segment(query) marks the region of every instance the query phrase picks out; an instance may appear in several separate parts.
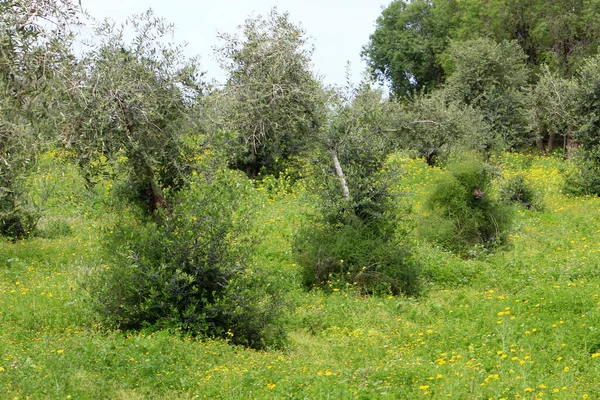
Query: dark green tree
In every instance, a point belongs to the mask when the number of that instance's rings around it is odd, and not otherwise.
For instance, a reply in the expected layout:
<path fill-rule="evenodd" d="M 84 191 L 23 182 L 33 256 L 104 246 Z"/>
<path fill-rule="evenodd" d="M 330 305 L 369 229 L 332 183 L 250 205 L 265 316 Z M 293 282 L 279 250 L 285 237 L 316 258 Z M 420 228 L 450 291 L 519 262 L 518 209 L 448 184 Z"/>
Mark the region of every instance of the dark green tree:
<path fill-rule="evenodd" d="M 363 48 L 362 54 L 370 68 L 374 77 L 385 83 L 389 83 L 392 92 L 398 97 L 402 97 L 423 89 L 431 90 L 444 81 L 444 72 L 439 57 L 445 50 L 449 42 L 448 34 L 453 22 L 453 4 L 438 6 L 433 2 L 426 0 L 407 1 L 398 0 L 391 3 L 377 20 L 376 30 L 370 37 L 369 44 Z"/>
<path fill-rule="evenodd" d="M 526 62 L 529 69 L 537 72 L 541 65 L 548 64 L 552 72 L 558 72 L 561 77 L 571 77 L 586 57 L 595 54 L 600 44 L 600 0 L 559 0 L 551 2 L 544 0 L 418 0 L 414 1 L 394 0 L 382 13 L 377 21 L 376 28 L 363 52 L 374 76 L 390 84 L 393 93 L 400 97 L 423 87 L 430 89 L 444 81 L 446 74 L 441 66 L 450 41 L 463 42 L 483 37 L 497 42 L 516 41 L 527 57 Z"/>

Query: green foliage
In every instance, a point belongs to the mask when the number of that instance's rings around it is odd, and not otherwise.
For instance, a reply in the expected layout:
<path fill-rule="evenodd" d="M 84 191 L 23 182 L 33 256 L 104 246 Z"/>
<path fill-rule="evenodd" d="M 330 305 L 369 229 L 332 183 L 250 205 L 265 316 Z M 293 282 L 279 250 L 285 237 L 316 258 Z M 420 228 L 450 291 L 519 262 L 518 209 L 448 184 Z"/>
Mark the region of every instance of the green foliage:
<path fill-rule="evenodd" d="M 34 163 L 37 155 L 51 141 L 57 118 L 52 110 L 62 102 L 55 89 L 62 80 L 61 70 L 73 59 L 69 52 L 72 38 L 70 31 L 71 24 L 77 24 L 75 7 L 71 1 L 63 0 L 47 1 L 42 4 L 32 0 L 18 1 L 11 0 L 0 2 L 0 234 L 19 239 L 31 234 L 39 216 L 31 205 L 23 188 L 23 182 L 26 174 Z"/>
<path fill-rule="evenodd" d="M 363 50 L 363 55 L 372 71 L 373 76 L 389 83 L 393 93 L 400 98 L 409 94 L 415 89 L 430 89 L 443 83 L 448 73 L 441 68 L 451 41 L 461 43 L 480 38 L 487 38 L 495 42 L 514 41 L 526 56 L 527 68 L 535 72 L 544 63 L 561 77 L 570 77 L 587 57 L 597 52 L 599 44 L 600 21 L 598 15 L 600 4 L 599 0 L 558 0 L 551 3 L 545 0 L 492 0 L 483 2 L 479 0 L 465 0 L 455 1 L 441 0 L 419 1 L 394 0 L 382 11 L 368 45 Z"/>
<path fill-rule="evenodd" d="M 493 199 L 490 192 L 492 174 L 480 161 L 473 160 L 468 162 L 449 164 L 448 172 L 436 185 L 434 189 L 427 198 L 426 206 L 430 214 L 423 217 L 419 222 L 418 230 L 422 236 L 462 255 L 467 255 L 479 247 L 490 250 L 505 242 L 512 223 L 512 213 L 510 208 Z"/>
<path fill-rule="evenodd" d="M 531 142 L 527 133 L 526 106 L 526 88 L 529 73 L 525 63 L 526 56 L 516 42 L 505 41 L 500 43 L 487 39 L 475 39 L 464 42 L 453 42 L 449 48 L 445 68 L 448 76 L 446 89 L 450 98 L 464 103 L 481 111 L 485 122 L 491 126 L 490 135 L 476 138 L 480 148 L 485 151 L 498 147 L 502 149 L 516 149 Z"/>
<path fill-rule="evenodd" d="M 224 34 L 220 37 L 224 43 L 216 52 L 222 66 L 229 74 L 225 87 L 209 96 L 206 101 L 209 112 L 215 120 L 213 130 L 234 130 L 239 136 L 240 144 L 231 163 L 234 167 L 244 171 L 253 179 L 261 171 L 277 174 L 287 167 L 286 162 L 303 151 L 311 141 L 321 125 L 324 114 L 324 95 L 319 82 L 310 71 L 310 62 L 312 51 L 307 45 L 306 33 L 290 21 L 287 13 L 280 14 L 275 7 L 266 19 L 259 17 L 247 20 L 242 27 L 242 37 Z"/>
<path fill-rule="evenodd" d="M 461 18 L 450 35 L 456 40 L 468 40 L 479 36 L 488 37 L 496 41 L 509 40 L 516 40 L 527 56 L 529 65 L 535 68 L 542 64 L 551 64 L 553 70 L 560 70 L 561 75 L 567 75 L 581 55 L 594 50 L 597 45 L 593 33 L 599 28 L 598 21 L 592 16 L 599 5 L 594 1 L 587 2 L 579 1 L 561 0 L 551 3 L 543 0 L 511 1 L 500 0 L 483 3 L 476 0 L 462 0 L 460 4 Z"/>
<path fill-rule="evenodd" d="M 327 288 L 336 287 L 357 287 L 363 294 L 403 294 L 414 296 L 420 293 L 419 266 L 405 246 L 394 242 L 384 235 L 380 227 L 376 229 L 357 219 L 352 223 L 336 225 L 329 224 L 304 229 L 299 233 L 294 245 L 294 255 L 302 271 L 303 284 L 308 288 L 315 287 Z"/>
<path fill-rule="evenodd" d="M 105 165 L 124 160 L 130 191 L 134 197 L 145 202 L 148 213 L 167 207 L 162 189 L 180 190 L 184 185 L 186 176 L 190 174 L 192 166 L 188 159 L 189 148 L 183 138 L 194 131 L 194 105 L 202 90 L 195 60 L 188 60 L 182 56 L 182 47 L 165 42 L 165 37 L 172 32 L 172 26 L 149 12 L 129 19 L 128 23 L 133 27 L 136 36 L 130 44 L 123 40 L 123 27 L 118 29 L 106 22 L 95 29 L 100 44 L 86 53 L 81 61 L 74 77 L 77 85 L 69 90 L 71 97 L 70 109 L 66 117 L 70 119 L 63 132 L 63 144 L 73 151 L 85 177 L 91 185 Z"/>
<path fill-rule="evenodd" d="M 428 165 L 432 166 L 446 159 L 453 148 L 462 147 L 477 147 L 477 138 L 489 136 L 489 127 L 484 121 L 481 113 L 469 106 L 449 99 L 446 91 L 441 88 L 429 94 L 422 94 L 414 97 L 411 101 L 407 102 L 402 106 L 396 131 L 394 141 L 398 143 L 399 147 L 416 151 L 419 156 L 424 158 Z"/>
<path fill-rule="evenodd" d="M 223 337 L 234 343 L 256 348 L 281 345 L 284 335 L 275 323 L 281 303 L 276 301 L 276 294 L 264 276 L 246 266 L 251 254 L 251 238 L 248 233 L 252 211 L 245 200 L 251 194 L 252 188 L 248 181 L 232 173 L 222 173 L 212 181 L 201 179 L 191 183 L 190 188 L 179 193 L 172 201 L 176 206 L 165 216 L 163 224 L 143 220 L 130 213 L 122 215 L 108 237 L 105 245 L 107 264 L 91 277 L 88 287 L 93 306 L 106 321 L 122 329 L 138 329 L 146 327 L 154 329 L 170 328 L 206 337 Z"/>
<path fill-rule="evenodd" d="M 374 90 L 364 81 L 358 89 L 348 88 L 335 94 L 332 99 L 328 127 L 320 133 L 312 172 L 315 189 L 322 200 L 322 211 L 333 224 L 344 221 L 349 217 L 357 217 L 368 222 L 381 218 L 384 212 L 387 195 L 386 190 L 390 177 L 385 175 L 384 164 L 386 157 L 392 150 L 389 139 L 383 132 L 389 120 L 390 104 L 384 100 L 380 91 Z"/>
<path fill-rule="evenodd" d="M 363 48 L 362 56 L 366 59 L 374 77 L 381 81 L 390 83 L 391 90 L 397 97 L 403 97 L 423 89 L 431 90 L 444 81 L 444 72 L 439 60 L 439 56 L 448 45 L 448 33 L 451 23 L 449 19 L 450 13 L 439 12 L 440 8 L 430 1 L 422 0 L 410 1 L 396 0 L 383 10 L 382 14 L 377 20 L 375 32 L 371 35 L 369 44 Z"/>
<path fill-rule="evenodd" d="M 528 117 L 530 130 L 534 133 L 538 147 L 541 153 L 546 154 L 550 153 L 558 136 L 562 136 L 564 141 L 572 139 L 577 124 L 573 108 L 576 95 L 576 84 L 574 80 L 562 78 L 556 73 L 552 72 L 547 66 L 543 66 L 537 84 L 532 87 L 529 93 Z"/>
<path fill-rule="evenodd" d="M 171 399 L 200 397 L 261 398 L 421 398 L 498 398 L 528 398 L 543 392 L 543 397 L 600 399 L 598 380 L 598 338 L 600 282 L 597 221 L 600 216 L 599 197 L 566 197 L 557 189 L 564 176 L 560 171 L 569 162 L 557 157 L 505 153 L 500 160 L 504 172 L 520 172 L 538 189 L 546 189 L 546 209 L 538 213 L 519 211 L 516 216 L 520 230 L 509 236 L 510 250 L 466 260 L 426 243 L 419 243 L 413 257 L 422 262 L 425 294 L 416 299 L 399 296 L 357 296 L 359 289 L 333 291 L 339 282 L 332 282 L 332 289 L 304 291 L 297 287 L 299 272 L 289 249 L 293 231 L 304 222 L 305 212 L 316 207 L 315 198 L 293 188 L 291 194 L 280 193 L 275 198 L 254 192 L 261 202 L 256 226 L 265 240 L 256 259 L 287 293 L 286 298 L 292 305 L 281 324 L 290 333 L 288 351 L 259 351 L 229 344 L 223 339 L 192 340 L 169 330 L 124 332 L 96 323 L 83 302 L 84 292 L 78 284 L 83 272 L 102 263 L 97 252 L 100 229 L 122 214 L 97 212 L 74 165 L 62 164 L 55 158 L 45 159 L 46 167 L 31 176 L 35 188 L 46 184 L 51 196 L 41 205 L 47 210 L 39 228 L 58 217 L 73 224 L 73 234 L 50 239 L 35 237 L 15 243 L 0 240 L 0 386 L 5 398 L 78 398 Z M 443 171 L 397 154 L 389 167 L 403 171 L 392 188 L 407 191 L 404 201 L 414 204 L 413 210 L 420 215 L 422 195 Z"/>
<path fill-rule="evenodd" d="M 542 210 L 542 205 L 538 194 L 535 190 L 525 179 L 524 174 L 515 174 L 507 179 L 500 187 L 499 197 L 501 201 L 517 203 L 529 209 L 538 210 Z"/>
<path fill-rule="evenodd" d="M 598 55 L 586 60 L 577 75 L 577 86 L 574 105 L 578 126 L 574 136 L 580 146 L 576 153 L 577 176 L 570 183 L 571 191 L 588 194 L 600 195 L 600 95 L 600 56 Z"/>
<path fill-rule="evenodd" d="M 385 159 L 391 148 L 387 139 L 381 132 L 388 121 L 389 104 L 384 101 L 380 92 L 372 90 L 368 83 L 364 83 L 357 89 L 339 93 L 332 104 L 329 129 L 321 134 L 319 154 L 316 164 L 323 169 L 314 173 L 315 189 L 320 198 L 320 212 L 313 225 L 298 232 L 294 244 L 294 256 L 302 269 L 304 285 L 308 287 L 325 287 L 332 281 L 359 287 L 363 293 L 402 293 L 413 295 L 419 292 L 418 266 L 410 257 L 409 251 L 402 245 L 393 240 L 395 227 L 394 218 L 390 212 L 390 196 L 388 188 L 392 176 L 384 169 Z"/>

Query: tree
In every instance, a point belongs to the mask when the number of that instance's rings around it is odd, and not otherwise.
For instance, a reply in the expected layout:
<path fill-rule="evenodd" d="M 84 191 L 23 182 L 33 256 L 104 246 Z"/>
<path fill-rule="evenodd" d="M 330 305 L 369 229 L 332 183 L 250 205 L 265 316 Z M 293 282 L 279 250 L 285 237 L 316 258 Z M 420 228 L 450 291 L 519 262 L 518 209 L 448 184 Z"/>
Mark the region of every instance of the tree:
<path fill-rule="evenodd" d="M 450 99 L 461 102 L 481 111 L 485 122 L 490 125 L 492 136 L 482 139 L 481 147 L 487 151 L 495 147 L 506 149 L 515 149 L 529 142 L 526 115 L 526 89 L 530 73 L 525 64 L 526 55 L 515 41 L 497 43 L 489 39 L 480 38 L 463 42 L 453 42 L 448 51 L 448 57 L 445 63 L 445 69 L 448 75 L 446 87 Z"/>
<path fill-rule="evenodd" d="M 143 200 L 147 211 L 152 214 L 168 208 L 163 191 L 167 189 L 180 190 L 185 182 L 185 176 L 191 172 L 192 166 L 186 159 L 187 152 L 184 137 L 193 132 L 192 108 L 201 92 L 198 70 L 193 60 L 183 59 L 182 48 L 162 41 L 172 30 L 171 26 L 148 11 L 144 14 L 131 18 L 127 21 L 137 32 L 132 44 L 125 43 L 123 39 L 123 28 L 117 29 L 107 23 L 100 25 L 96 31 L 100 44 L 85 54 L 81 61 L 79 70 L 69 90 L 73 106 L 72 119 L 64 134 L 63 142 L 74 151 L 87 179 L 91 183 L 95 172 L 91 166 L 114 161 L 123 156 L 129 176 L 128 185 L 134 198 Z"/>
<path fill-rule="evenodd" d="M 324 98 L 320 83 L 310 72 L 311 49 L 307 44 L 304 31 L 290 22 L 287 13 L 280 14 L 274 8 L 266 19 L 259 17 L 247 20 L 241 28 L 242 36 L 224 34 L 220 36 L 224 44 L 216 50 L 222 66 L 229 74 L 224 90 L 213 97 L 217 103 L 216 107 L 224 109 L 220 124 L 221 129 L 236 131 L 242 144 L 242 150 L 233 162 L 234 166 L 245 171 L 251 177 L 256 177 L 262 168 L 271 173 L 278 173 L 282 168 L 282 163 L 301 152 L 321 126 L 324 113 Z"/>
<path fill-rule="evenodd" d="M 564 140 L 564 146 L 567 151 L 571 147 L 569 142 L 573 140 L 573 134 L 576 129 L 576 119 L 573 114 L 573 104 L 576 86 L 574 80 L 562 78 L 556 73 L 552 72 L 548 66 L 543 66 L 537 84 L 531 87 L 529 98 L 528 116 L 530 128 L 534 132 L 539 152 L 546 155 L 552 151 L 557 137 L 562 136 Z"/>
<path fill-rule="evenodd" d="M 319 156 L 317 163 L 324 168 L 324 176 L 319 181 L 328 183 L 327 192 L 323 197 L 326 202 L 325 209 L 330 210 L 332 215 L 342 216 L 349 211 L 352 216 L 367 220 L 375 219 L 382 214 L 385 192 L 385 185 L 378 185 L 377 175 L 382 168 L 386 157 L 391 151 L 387 135 L 388 126 L 392 104 L 383 99 L 381 91 L 372 89 L 369 82 L 364 82 L 356 89 L 348 86 L 345 91 L 339 90 L 331 95 L 330 110 L 327 127 L 320 133 L 317 143 L 317 149 Z"/>
<path fill-rule="evenodd" d="M 29 0 L 11 0 L 0 2 L 0 233 L 17 239 L 31 233 L 37 221 L 36 213 L 27 204 L 27 199 L 22 187 L 22 180 L 30 166 L 34 164 L 36 155 L 50 140 L 57 121 L 52 111 L 61 101 L 55 90 L 63 78 L 62 70 L 73 59 L 69 53 L 71 40 L 70 27 L 77 22 L 75 5 L 69 0 L 60 0 L 40 2 Z"/>
<path fill-rule="evenodd" d="M 578 72 L 576 78 L 577 86 L 575 94 L 575 100 L 574 109 L 578 124 L 575 137 L 580 146 L 577 152 L 578 175 L 575 180 L 575 191 L 597 195 L 600 195 L 600 54 L 587 59 Z"/>
<path fill-rule="evenodd" d="M 393 93 L 398 97 L 402 97 L 423 89 L 431 90 L 444 81 L 444 72 L 439 57 L 444 51 L 449 43 L 448 36 L 449 30 L 452 25 L 452 11 L 426 0 L 407 1 L 397 0 L 391 3 L 377 20 L 375 32 L 370 36 L 369 44 L 363 48 L 362 55 L 371 69 L 373 77 L 383 82 L 388 82 Z"/>
<path fill-rule="evenodd" d="M 559 0 L 551 2 L 543 0 L 498 0 L 483 2 L 476 0 L 460 0 L 461 20 L 451 33 L 452 39 L 460 41 L 469 40 L 481 36 L 490 38 L 499 42 L 503 40 L 516 40 L 527 56 L 527 62 L 535 71 L 541 64 L 548 64 L 552 71 L 557 71 L 563 77 L 571 76 L 585 57 L 595 53 L 600 43 L 598 39 L 600 2 L 596 0 Z M 447 0 L 439 0 L 435 3 L 444 2 Z"/>
<path fill-rule="evenodd" d="M 391 207 L 391 196 L 387 189 L 391 180 L 384 168 L 386 158 L 393 148 L 386 136 L 387 126 L 390 119 L 391 103 L 383 99 L 381 91 L 373 90 L 368 82 L 363 82 L 357 90 L 350 89 L 333 93 L 327 127 L 320 134 L 317 144 L 317 160 L 313 165 L 321 168 L 313 174 L 313 180 L 321 200 L 320 212 L 313 226 L 301 230 L 295 239 L 294 254 L 302 269 L 305 286 L 327 287 L 331 282 L 356 285 L 364 293 L 387 292 L 414 295 L 419 291 L 419 266 L 413 261 L 407 248 L 395 240 L 396 225 Z"/>
<path fill-rule="evenodd" d="M 400 110 L 397 114 L 394 132 L 394 140 L 399 147 L 416 151 L 419 157 L 423 157 L 428 165 L 435 165 L 439 160 L 447 157 L 452 149 L 458 147 L 477 147 L 481 139 L 490 136 L 490 126 L 483 121 L 482 113 L 472 107 L 457 101 L 451 101 L 448 97 L 447 91 L 442 88 L 427 94 L 423 93 L 400 105 Z"/>
<path fill-rule="evenodd" d="M 443 61 L 451 40 L 460 43 L 484 37 L 497 42 L 515 41 L 527 56 L 526 62 L 529 69 L 535 72 L 545 63 L 562 77 L 571 77 L 586 57 L 595 54 L 600 44 L 600 0 L 558 0 L 551 2 L 544 0 L 394 0 L 382 13 L 377 22 L 375 32 L 371 35 L 369 43 L 363 50 L 363 56 L 372 70 L 373 76 L 389 83 L 393 93 L 400 98 L 417 89 L 425 88 L 429 90 L 443 82 L 447 76 L 446 71 L 442 69 Z"/>

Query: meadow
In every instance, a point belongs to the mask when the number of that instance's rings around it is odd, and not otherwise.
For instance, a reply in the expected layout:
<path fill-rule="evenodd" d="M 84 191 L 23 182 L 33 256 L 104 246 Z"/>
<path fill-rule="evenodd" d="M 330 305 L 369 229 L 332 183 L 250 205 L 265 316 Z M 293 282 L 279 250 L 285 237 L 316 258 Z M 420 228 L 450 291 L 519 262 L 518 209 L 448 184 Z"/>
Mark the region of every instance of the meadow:
<path fill-rule="evenodd" d="M 301 286 L 301 274 L 292 256 L 292 240 L 314 208 L 314 200 L 301 181 L 290 187 L 285 180 L 266 180 L 254 190 L 260 204 L 253 229 L 263 240 L 257 244 L 252 266 L 266 270 L 286 293 L 285 327 L 289 337 L 285 349 L 258 351 L 232 345 L 221 339 L 194 339 L 169 331 L 119 332 L 101 325 L 88 309 L 84 281 L 97 268 L 110 268 L 97 256 L 103 231 L 110 228 L 111 217 L 107 204 L 111 188 L 106 183 L 89 192 L 75 169 L 54 152 L 43 156 L 28 184 L 35 200 L 44 210 L 37 237 L 17 242 L 0 241 L 0 399 L 193 399 L 197 398 L 384 399 L 446 398 L 463 399 L 600 399 L 600 199 L 596 197 L 573 197 L 562 193 L 568 164 L 560 158 L 505 153 L 492 161 L 504 179 L 520 172 L 543 198 L 543 208 L 537 211 L 516 206 L 516 221 L 507 244 L 493 253 L 481 252 L 465 259 L 421 240 L 412 233 L 425 198 L 443 171 L 398 154 L 389 158 L 386 167 L 400 172 L 391 190 L 397 194 L 400 219 L 422 268 L 424 292 L 416 298 L 397 296 L 365 296 L 350 286 L 308 290 Z"/>

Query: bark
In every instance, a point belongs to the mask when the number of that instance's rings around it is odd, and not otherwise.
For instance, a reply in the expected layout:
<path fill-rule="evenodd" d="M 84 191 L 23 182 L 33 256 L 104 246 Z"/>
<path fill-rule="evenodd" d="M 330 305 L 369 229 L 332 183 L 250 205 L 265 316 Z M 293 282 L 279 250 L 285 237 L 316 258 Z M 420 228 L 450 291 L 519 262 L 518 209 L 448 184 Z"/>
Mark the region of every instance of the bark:
<path fill-rule="evenodd" d="M 570 138 L 570 137 L 566 139 L 566 157 L 567 159 L 571 159 L 574 155 L 575 150 L 578 146 L 577 142 L 572 138 Z"/>
<path fill-rule="evenodd" d="M 551 134 L 548 140 L 548 142 L 546 148 L 546 154 L 552 153 L 551 152 L 553 148 L 556 137 L 556 134 Z"/>
<path fill-rule="evenodd" d="M 543 140 L 543 137 L 539 136 L 536 140 L 536 142 L 538 149 L 540 153 L 540 154 L 544 155 L 545 153 L 545 148 Z"/>
<path fill-rule="evenodd" d="M 155 215 L 158 209 L 168 209 L 161 187 L 157 184 L 154 170 L 145 155 L 142 154 L 138 156 L 141 157 L 142 164 L 142 168 L 145 168 L 145 174 L 149 187 L 147 191 L 148 197 L 148 207 L 151 213 Z M 136 146 L 133 140 L 135 136 L 134 121 L 130 108 L 124 103 L 121 97 L 117 96 L 116 100 L 123 114 L 126 129 L 128 133 L 127 138 L 132 148 L 135 148 Z"/>
<path fill-rule="evenodd" d="M 146 162 L 147 175 L 148 181 L 150 188 L 150 192 L 149 207 L 152 212 L 153 213 L 160 208 L 163 209 L 167 209 L 167 205 L 164 196 L 160 187 L 157 183 L 155 178 L 155 174 L 153 168 Z"/>
<path fill-rule="evenodd" d="M 334 149 L 330 151 L 334 165 L 338 179 L 339 179 L 342 186 L 343 194 L 345 200 L 348 201 L 350 200 L 350 193 L 344 173 L 336 153 Z"/>

